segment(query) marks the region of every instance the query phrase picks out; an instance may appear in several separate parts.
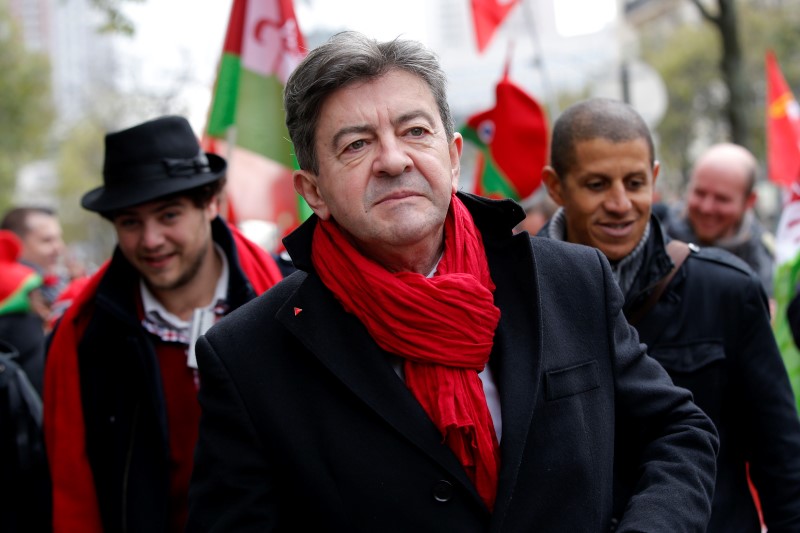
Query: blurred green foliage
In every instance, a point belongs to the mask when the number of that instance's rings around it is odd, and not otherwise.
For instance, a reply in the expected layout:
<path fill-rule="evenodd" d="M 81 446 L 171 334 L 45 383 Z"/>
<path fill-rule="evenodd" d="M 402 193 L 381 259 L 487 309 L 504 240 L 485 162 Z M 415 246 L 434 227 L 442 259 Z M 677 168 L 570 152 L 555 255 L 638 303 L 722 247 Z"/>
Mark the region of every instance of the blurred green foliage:
<path fill-rule="evenodd" d="M 48 147 L 49 132 L 54 118 L 54 113 L 51 95 L 50 68 L 49 61 L 44 54 L 27 51 L 18 26 L 9 14 L 7 2 L 0 0 L 0 96 L 0 176 L 0 212 L 4 212 L 11 204 L 18 170 L 26 163 L 33 161 L 45 153 Z"/>

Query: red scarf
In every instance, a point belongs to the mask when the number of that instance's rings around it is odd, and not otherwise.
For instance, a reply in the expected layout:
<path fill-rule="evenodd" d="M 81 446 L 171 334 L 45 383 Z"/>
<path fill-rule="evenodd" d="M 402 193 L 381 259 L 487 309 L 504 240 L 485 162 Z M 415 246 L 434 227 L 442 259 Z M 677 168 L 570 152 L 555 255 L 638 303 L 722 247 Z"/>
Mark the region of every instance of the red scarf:
<path fill-rule="evenodd" d="M 454 194 L 445 223 L 444 252 L 433 278 L 411 272 L 390 272 L 357 251 L 334 222 L 319 220 L 311 243 L 313 264 L 323 282 L 334 294 L 346 310 L 358 317 L 380 347 L 405 359 L 404 369 L 406 384 L 441 432 L 444 440 L 459 459 L 483 500 L 491 510 L 495 500 L 499 466 L 499 446 L 479 375 L 488 361 L 501 311 L 493 303 L 493 286 L 481 237 L 469 212 Z"/>
<path fill-rule="evenodd" d="M 77 347 L 92 317 L 96 291 L 109 265 L 108 260 L 91 278 L 66 311 L 55 332 L 47 356 L 43 399 L 44 405 L 44 430 L 46 449 L 51 470 L 53 505 L 53 533 L 80 531 L 84 533 L 103 533 L 93 476 L 86 451 L 85 430 L 80 391 L 80 382 Z M 281 279 L 280 271 L 270 255 L 248 240 L 235 228 L 229 225 L 241 267 L 257 294 L 264 292 Z"/>

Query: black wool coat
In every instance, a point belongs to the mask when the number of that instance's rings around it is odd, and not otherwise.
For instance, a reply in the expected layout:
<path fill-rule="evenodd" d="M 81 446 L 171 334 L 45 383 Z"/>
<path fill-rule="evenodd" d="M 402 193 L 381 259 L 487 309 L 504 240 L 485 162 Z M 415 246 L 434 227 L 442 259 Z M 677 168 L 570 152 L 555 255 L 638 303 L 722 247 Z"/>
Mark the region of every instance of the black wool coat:
<path fill-rule="evenodd" d="M 676 384 L 691 390 L 697 404 L 710 416 L 718 431 L 720 440 L 717 479 L 708 533 L 760 533 L 761 525 L 748 483 L 747 469 L 758 492 L 765 521 L 770 533 L 800 532 L 800 424 L 789 379 L 771 328 L 767 300 L 760 279 L 745 263 L 726 251 L 713 248 L 694 249 L 678 271 L 657 304 L 636 326 L 651 355 L 663 365 Z M 673 266 L 665 250 L 666 237 L 654 218 L 650 238 L 644 249 L 645 262 L 626 298 L 625 311 L 634 310 L 649 293 L 648 289 Z"/>
<path fill-rule="evenodd" d="M 309 258 L 314 217 L 284 241 L 299 271 L 215 325 L 196 345 L 201 377 L 200 401 L 203 411 L 190 496 L 189 531 L 485 532 L 490 531 L 588 532 L 623 531 L 703 531 L 709 516 L 717 447 L 715 429 L 685 390 L 674 386 L 662 367 L 648 356 L 621 312 L 623 300 L 605 258 L 594 249 L 511 233 L 524 214 L 514 202 L 487 200 L 461 194 L 482 234 L 501 314 L 490 362 L 500 393 L 502 413 L 501 467 L 495 509 L 490 513 L 430 419 L 392 368 L 389 354 L 380 349 L 357 319 L 346 312 L 314 272 Z M 619 522 L 612 519 L 615 431 L 634 425 L 647 436 L 636 492 Z"/>

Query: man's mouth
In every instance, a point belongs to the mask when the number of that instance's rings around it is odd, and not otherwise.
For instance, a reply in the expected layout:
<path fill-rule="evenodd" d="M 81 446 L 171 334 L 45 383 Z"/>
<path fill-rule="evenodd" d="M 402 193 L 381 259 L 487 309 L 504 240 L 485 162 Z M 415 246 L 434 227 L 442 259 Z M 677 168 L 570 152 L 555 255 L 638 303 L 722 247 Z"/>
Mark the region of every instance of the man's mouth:
<path fill-rule="evenodd" d="M 624 222 L 602 223 L 599 224 L 600 228 L 608 235 L 614 237 L 623 237 L 628 235 L 632 229 L 633 225 L 633 221 Z"/>

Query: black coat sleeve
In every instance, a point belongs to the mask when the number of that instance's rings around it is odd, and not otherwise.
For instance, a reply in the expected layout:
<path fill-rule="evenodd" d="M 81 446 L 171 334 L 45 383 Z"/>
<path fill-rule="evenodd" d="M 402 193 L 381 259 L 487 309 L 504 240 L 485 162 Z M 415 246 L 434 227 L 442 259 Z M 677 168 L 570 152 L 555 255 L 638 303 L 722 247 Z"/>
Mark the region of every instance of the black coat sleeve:
<path fill-rule="evenodd" d="M 615 458 L 637 473 L 633 488 L 617 527 L 617 532 L 666 531 L 688 531 L 703 532 L 710 517 L 716 472 L 716 458 L 719 448 L 717 432 L 710 419 L 693 401 L 690 391 L 675 386 L 663 367 L 646 353 L 646 345 L 640 344 L 637 331 L 630 326 L 621 311 L 622 297 L 605 258 L 601 255 L 607 298 L 609 302 L 608 325 L 615 371 L 615 398 L 618 424 L 617 439 L 637 439 L 641 444 L 638 454 Z"/>
<path fill-rule="evenodd" d="M 756 280 L 752 280 L 746 290 L 741 291 L 743 302 L 741 307 L 743 318 L 740 322 L 744 327 L 738 329 L 737 355 L 738 361 L 735 383 L 744 399 L 742 416 L 747 422 L 748 433 L 742 436 L 746 443 L 744 448 L 752 480 L 759 494 L 765 522 L 770 532 L 800 531 L 800 424 L 789 379 L 770 325 L 766 297 Z"/>

